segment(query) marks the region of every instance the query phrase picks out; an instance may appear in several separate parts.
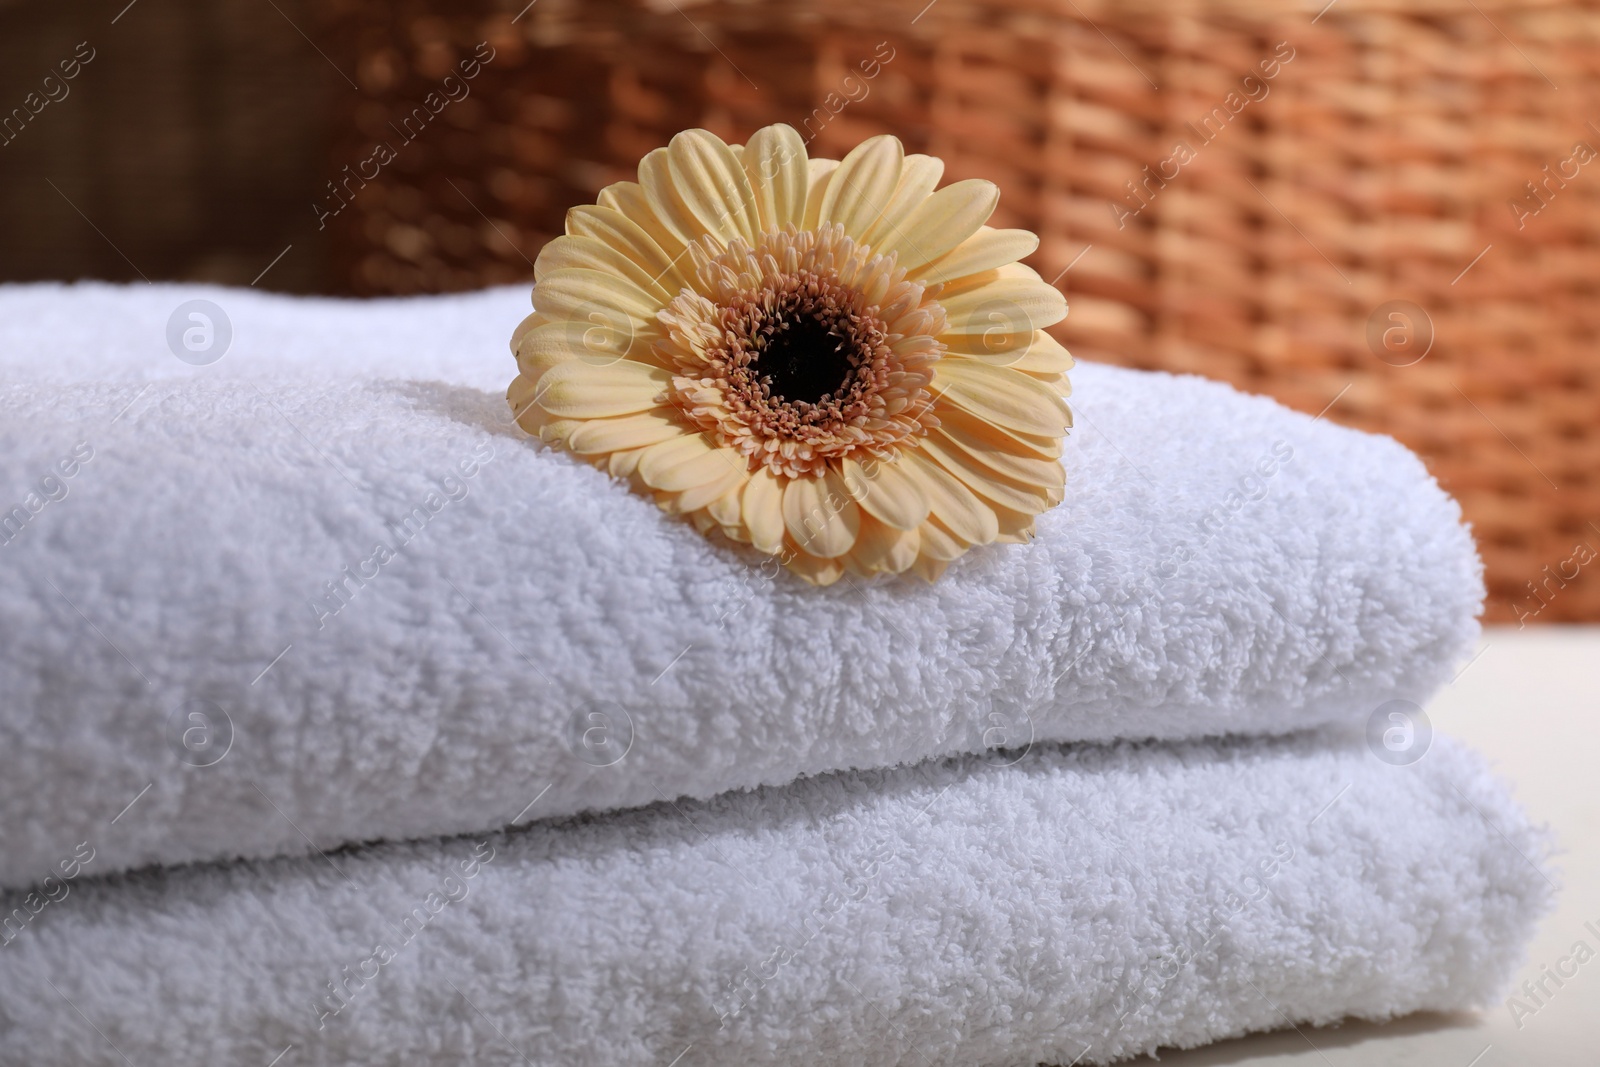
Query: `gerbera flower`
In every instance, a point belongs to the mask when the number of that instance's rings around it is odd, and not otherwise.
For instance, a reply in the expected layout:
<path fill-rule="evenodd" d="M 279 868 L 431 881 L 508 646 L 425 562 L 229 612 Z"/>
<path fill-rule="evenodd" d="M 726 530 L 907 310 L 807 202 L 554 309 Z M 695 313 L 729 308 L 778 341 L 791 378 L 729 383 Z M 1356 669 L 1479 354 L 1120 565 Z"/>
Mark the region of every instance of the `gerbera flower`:
<path fill-rule="evenodd" d="M 601 466 L 707 532 L 752 545 L 816 584 L 830 584 L 843 574 L 916 573 L 930 580 L 972 546 L 1031 538 L 1035 517 L 1064 497 L 1061 441 L 1070 425 L 1067 351 L 1041 330 L 1066 314 L 1063 296 L 1017 260 L 1037 248 L 1033 233 L 985 226 L 999 198 L 992 182 L 966 179 L 936 190 L 944 164 L 928 155 L 905 155 L 896 137 L 872 137 L 839 161 L 809 158 L 795 130 L 776 124 L 734 147 L 703 130 L 686 131 L 641 160 L 638 182 L 619 182 L 567 216 L 566 233 L 547 244 L 536 261 L 535 306 L 511 341 L 520 371 L 507 396 L 524 429 Z"/>

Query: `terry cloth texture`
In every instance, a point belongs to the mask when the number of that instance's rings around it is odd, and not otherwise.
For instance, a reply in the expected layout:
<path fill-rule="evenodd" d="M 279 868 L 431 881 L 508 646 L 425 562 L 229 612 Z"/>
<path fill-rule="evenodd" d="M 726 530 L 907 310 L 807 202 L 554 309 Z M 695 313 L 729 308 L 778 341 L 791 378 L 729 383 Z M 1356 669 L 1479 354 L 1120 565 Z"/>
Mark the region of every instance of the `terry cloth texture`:
<path fill-rule="evenodd" d="M 30 885 L 56 870 L 83 840 L 98 842 L 94 870 L 302 852 L 358 841 L 413 838 L 791 781 L 794 777 L 1037 742 L 1277 733 L 1366 715 L 1389 699 L 1423 700 L 1471 650 L 1482 593 L 1480 564 L 1456 506 L 1405 448 L 1200 379 L 1082 364 L 1074 374 L 1078 427 L 1067 442 L 1067 502 L 1041 517 L 1033 544 L 975 549 L 932 586 L 911 578 L 813 589 L 748 548 L 713 543 L 594 468 L 532 441 L 511 423 L 502 393 L 512 365 L 503 341 L 527 298 L 505 291 L 409 302 L 300 301 L 218 289 L 30 286 L 0 290 L 0 507 L 5 525 L 0 552 L 0 742 L 8 756 L 0 784 L 0 886 Z M 193 297 L 213 299 L 231 314 L 234 345 L 219 364 L 194 369 L 167 352 L 166 315 Z"/>
<path fill-rule="evenodd" d="M 565 1064 L 580 1067 L 663 1067 L 692 1045 L 692 1062 L 707 1067 L 812 1062 L 849 1066 L 1104 1063 L 1164 1046 L 1187 1047 L 1254 1030 L 1469 1008 L 1494 997 L 1548 898 L 1541 839 L 1471 752 L 1441 738 L 1418 764 L 1397 768 L 1374 759 L 1360 739 L 1299 735 L 1277 739 L 1073 746 L 810 778 L 782 787 L 440 842 L 377 846 L 312 857 L 147 872 L 72 883 L 0 948 L 0 1060 L 35 1067 L 267 1064 L 291 1045 L 295 1065 Z"/>

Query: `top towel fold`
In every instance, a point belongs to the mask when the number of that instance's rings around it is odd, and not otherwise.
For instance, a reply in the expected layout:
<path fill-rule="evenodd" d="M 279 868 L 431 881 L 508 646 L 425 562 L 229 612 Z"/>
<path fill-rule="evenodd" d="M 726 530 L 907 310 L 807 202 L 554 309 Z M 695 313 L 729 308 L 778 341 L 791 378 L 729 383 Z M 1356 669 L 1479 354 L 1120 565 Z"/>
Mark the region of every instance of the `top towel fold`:
<path fill-rule="evenodd" d="M 1066 502 L 1041 517 L 1035 543 L 973 550 L 935 584 L 903 579 L 812 588 L 750 550 L 715 544 L 587 465 L 537 444 L 509 422 L 503 395 L 511 360 L 460 329 L 484 319 L 501 336 L 525 307 L 522 292 L 360 305 L 188 288 L 29 288 L 0 292 L 0 363 L 12 383 L 0 388 L 0 604 L 8 636 L 1 653 L 0 885 L 15 886 L 81 866 L 80 842 L 93 846 L 93 873 L 149 863 L 300 852 L 355 841 L 483 830 L 503 823 L 788 781 L 802 775 L 1038 742 L 1281 732 L 1366 713 L 1390 698 L 1425 699 L 1473 645 L 1482 589 L 1479 563 L 1457 507 L 1406 449 L 1202 380 L 1084 365 L 1076 373 Z M 171 308 L 200 295 L 227 306 L 235 344 L 223 363 L 193 371 L 167 356 L 162 331 Z M 96 335 L 121 321 L 121 341 Z"/>

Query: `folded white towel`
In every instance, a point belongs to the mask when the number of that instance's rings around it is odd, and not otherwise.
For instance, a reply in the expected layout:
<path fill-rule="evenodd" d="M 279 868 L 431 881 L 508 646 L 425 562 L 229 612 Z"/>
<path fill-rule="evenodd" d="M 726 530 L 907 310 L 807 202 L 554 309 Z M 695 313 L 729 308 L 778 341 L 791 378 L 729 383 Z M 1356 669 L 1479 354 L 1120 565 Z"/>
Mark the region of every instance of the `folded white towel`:
<path fill-rule="evenodd" d="M 706 1067 L 812 1061 L 841 1065 L 1103 1063 L 1165 1046 L 1190 1046 L 1253 1030 L 1469 1008 L 1496 995 L 1549 895 L 1540 838 L 1470 752 L 1445 740 L 1408 768 L 1378 762 L 1359 740 L 1298 736 L 1277 740 L 1035 748 L 1010 767 L 992 756 L 803 780 L 781 788 L 532 827 L 507 834 L 81 881 L 12 934 L 0 954 L 0 1044 L 5 1062 L 40 1067 L 266 1064 L 281 1054 L 294 1065 L 506 1063 L 663 1067 L 678 1058 Z"/>
<path fill-rule="evenodd" d="M 1205 381 L 1085 365 L 1074 374 L 1079 427 L 1067 444 L 1068 500 L 1041 518 L 1035 543 L 971 551 L 933 586 L 911 579 L 811 588 L 749 550 L 716 545 L 593 468 L 542 447 L 511 424 L 500 387 L 372 378 L 389 361 L 466 381 L 508 377 L 510 356 L 473 350 L 449 356 L 461 321 L 487 319 L 508 334 L 526 297 L 505 293 L 362 305 L 193 288 L 0 288 L 0 352 L 14 374 L 0 390 L 0 607 L 8 637 L 0 646 L 0 741 L 8 756 L 0 784 L 0 885 L 27 885 L 54 871 L 82 840 L 97 841 L 96 869 L 300 852 L 355 841 L 470 832 L 524 820 L 786 782 L 797 776 L 1040 741 L 1280 732 L 1367 713 L 1394 697 L 1421 701 L 1471 649 L 1482 592 L 1479 563 L 1457 507 L 1406 449 Z M 197 371 L 165 353 L 164 312 L 198 293 L 232 308 L 235 346 L 264 331 L 284 353 L 254 348 Z M 103 367 L 111 379 L 156 357 L 183 373 L 144 383 L 66 381 Z M 136 335 L 98 355 L 84 351 L 102 320 Z"/>

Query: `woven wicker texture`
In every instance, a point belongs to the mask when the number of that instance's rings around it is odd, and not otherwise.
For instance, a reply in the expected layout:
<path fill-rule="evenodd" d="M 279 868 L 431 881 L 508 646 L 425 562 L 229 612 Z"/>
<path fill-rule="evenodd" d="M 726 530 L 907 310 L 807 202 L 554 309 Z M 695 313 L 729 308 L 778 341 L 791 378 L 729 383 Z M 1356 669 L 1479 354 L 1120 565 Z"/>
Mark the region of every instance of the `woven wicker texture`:
<path fill-rule="evenodd" d="M 62 4 L 0 3 L 0 281 L 91 278 L 121 281 L 189 280 L 310 292 L 326 285 L 307 194 L 326 166 L 321 119 L 330 96 L 322 79 L 338 79 L 289 21 L 311 25 L 308 0 L 276 0 L 277 9 L 259 0 L 172 0 L 129 7 L 127 0 Z M 75 55 L 89 60 L 63 68 Z"/>
<path fill-rule="evenodd" d="M 1032 227 L 1043 241 L 1031 264 L 1066 291 L 1072 311 L 1056 332 L 1080 358 L 1209 375 L 1353 426 L 1392 434 L 1416 450 L 1463 504 L 1487 558 L 1491 620 L 1600 620 L 1600 244 L 1600 6 L 1335 2 L 1324 10 L 1239 4 L 1139 5 L 1047 0 L 781 4 L 541 0 L 518 15 L 492 6 L 340 0 L 329 28 L 363 92 L 342 94 L 333 169 L 358 162 L 387 138 L 397 155 L 333 217 L 336 270 L 348 292 L 407 294 L 528 278 L 540 244 L 559 231 L 565 210 L 632 172 L 639 157 L 684 127 L 703 126 L 734 140 L 773 120 L 796 124 L 816 155 L 836 155 L 879 131 L 947 160 L 946 178 L 989 177 L 1004 190 L 996 224 Z M 483 41 L 493 50 L 462 101 L 447 103 L 427 129 L 403 143 L 394 125 Z M 1093 397 L 1076 397 L 1080 432 L 1095 433 Z"/>

